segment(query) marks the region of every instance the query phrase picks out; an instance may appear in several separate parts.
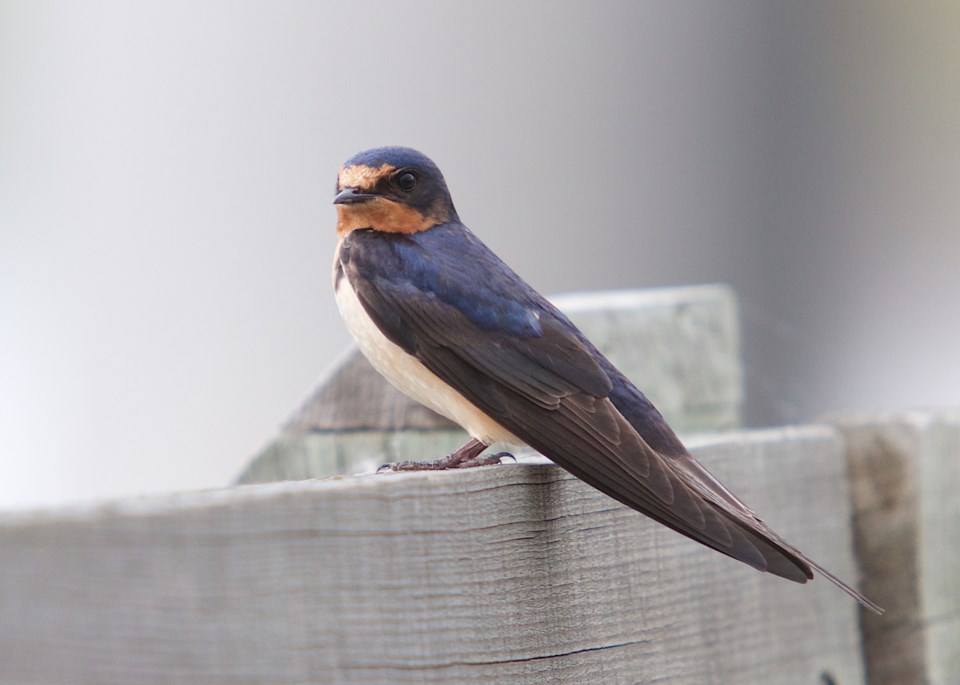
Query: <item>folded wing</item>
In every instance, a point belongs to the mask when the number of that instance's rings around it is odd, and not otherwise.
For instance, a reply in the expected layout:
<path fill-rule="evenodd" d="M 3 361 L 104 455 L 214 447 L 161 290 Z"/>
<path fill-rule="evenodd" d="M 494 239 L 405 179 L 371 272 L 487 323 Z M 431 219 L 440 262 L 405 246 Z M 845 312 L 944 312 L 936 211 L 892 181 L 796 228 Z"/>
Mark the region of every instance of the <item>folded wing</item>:
<path fill-rule="evenodd" d="M 559 312 L 528 286 L 467 232 L 454 263 L 435 255 L 452 253 L 422 244 L 424 233 L 415 241 L 355 231 L 340 261 L 364 308 L 385 335 L 513 434 L 588 484 L 694 540 L 752 566 L 798 582 L 806 582 L 816 569 L 869 607 L 870 603 L 780 538 L 681 448 L 668 455 L 653 449 L 610 398 L 627 383 Z"/>

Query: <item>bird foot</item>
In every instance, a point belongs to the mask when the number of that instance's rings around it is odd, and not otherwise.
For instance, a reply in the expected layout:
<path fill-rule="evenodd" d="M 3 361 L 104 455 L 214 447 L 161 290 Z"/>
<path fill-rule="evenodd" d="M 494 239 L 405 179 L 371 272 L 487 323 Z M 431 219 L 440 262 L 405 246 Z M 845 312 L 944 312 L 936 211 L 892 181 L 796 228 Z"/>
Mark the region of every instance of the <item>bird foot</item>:
<path fill-rule="evenodd" d="M 503 458 L 510 458 L 516 461 L 516 459 L 512 454 L 505 452 L 490 455 L 464 456 L 456 452 L 443 458 L 433 461 L 402 461 L 384 464 L 378 468 L 377 473 L 388 471 L 421 471 L 457 469 L 500 464 Z"/>

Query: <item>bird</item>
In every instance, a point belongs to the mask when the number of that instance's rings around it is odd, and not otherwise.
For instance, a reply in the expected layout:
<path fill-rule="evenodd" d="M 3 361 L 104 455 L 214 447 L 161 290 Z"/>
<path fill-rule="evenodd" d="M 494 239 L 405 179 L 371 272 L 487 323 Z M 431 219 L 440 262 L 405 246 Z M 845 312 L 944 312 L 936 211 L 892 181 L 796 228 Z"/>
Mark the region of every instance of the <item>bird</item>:
<path fill-rule="evenodd" d="M 510 268 L 461 222 L 440 169 L 426 155 L 409 147 L 379 147 L 349 157 L 339 170 L 334 200 L 337 217 L 333 282 L 338 309 L 360 350 L 379 373 L 406 395 L 463 427 L 471 439 L 449 455 L 431 462 L 402 461 L 389 466 L 395 470 L 451 469 L 499 463 L 502 455 L 482 455 L 492 443 L 529 446 L 589 485 L 675 531 L 758 570 L 804 584 L 818 572 L 871 611 L 880 614 L 883 609 L 782 538 L 694 459 L 649 399 L 594 346 L 565 315 Z"/>

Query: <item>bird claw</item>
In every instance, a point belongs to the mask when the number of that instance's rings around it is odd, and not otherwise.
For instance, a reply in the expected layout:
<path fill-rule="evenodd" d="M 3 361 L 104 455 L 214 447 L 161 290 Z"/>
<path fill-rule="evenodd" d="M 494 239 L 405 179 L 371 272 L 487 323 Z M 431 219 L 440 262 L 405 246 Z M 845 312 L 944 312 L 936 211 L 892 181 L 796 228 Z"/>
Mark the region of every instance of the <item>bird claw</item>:
<path fill-rule="evenodd" d="M 509 458 L 516 461 L 516 457 L 508 452 L 503 452 L 491 455 L 480 455 L 466 459 L 461 458 L 455 453 L 434 461 L 402 461 L 382 464 L 375 473 L 391 471 L 424 471 L 445 470 L 494 465 L 500 464 L 503 458 Z"/>
<path fill-rule="evenodd" d="M 469 468 L 479 466 L 498 465 L 502 463 L 501 459 L 506 458 L 510 458 L 516 461 L 516 459 L 512 454 L 505 452 L 495 454 L 478 456 L 474 458 L 465 460 L 451 468 Z"/>

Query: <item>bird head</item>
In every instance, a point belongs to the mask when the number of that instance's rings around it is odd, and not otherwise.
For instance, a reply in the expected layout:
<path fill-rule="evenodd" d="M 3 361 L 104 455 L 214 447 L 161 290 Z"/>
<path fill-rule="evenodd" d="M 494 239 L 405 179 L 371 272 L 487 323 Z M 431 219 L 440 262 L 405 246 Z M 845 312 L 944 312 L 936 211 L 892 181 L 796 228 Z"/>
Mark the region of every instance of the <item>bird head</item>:
<path fill-rule="evenodd" d="M 369 229 L 391 233 L 416 233 L 446 222 L 459 220 L 441 172 L 431 160 L 417 150 L 401 147 L 384 147 L 364 151 L 348 159 L 340 169 L 334 201 L 338 215 L 337 233 L 342 236 L 356 229 Z"/>

